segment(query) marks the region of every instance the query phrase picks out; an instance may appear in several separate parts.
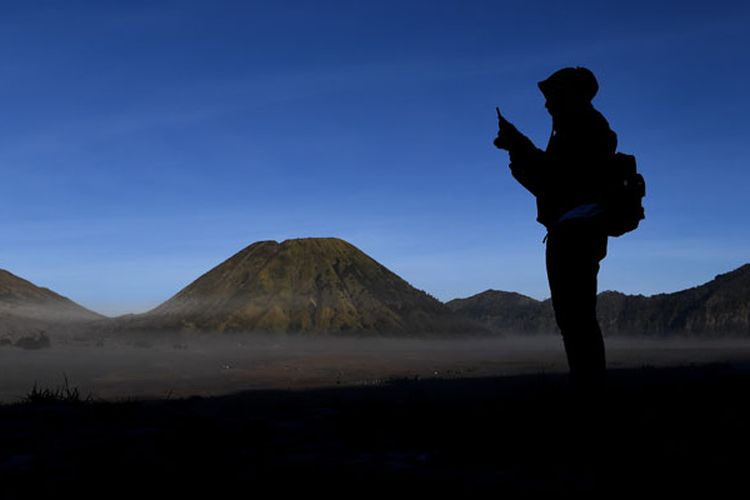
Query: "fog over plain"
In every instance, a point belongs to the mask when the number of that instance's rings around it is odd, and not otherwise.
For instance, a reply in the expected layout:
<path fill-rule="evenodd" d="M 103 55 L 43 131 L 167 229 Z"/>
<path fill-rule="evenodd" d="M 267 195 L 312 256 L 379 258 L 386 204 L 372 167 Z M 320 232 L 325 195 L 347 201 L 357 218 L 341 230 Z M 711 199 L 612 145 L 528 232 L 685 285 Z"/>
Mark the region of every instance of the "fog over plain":
<path fill-rule="evenodd" d="M 382 338 L 297 337 L 286 335 L 225 335 L 160 339 L 147 337 L 107 338 L 101 341 L 54 339 L 51 348 L 27 350 L 11 346 L 0 346 L 0 360 L 4 373 L 0 383 L 0 402 L 9 403 L 20 401 L 36 383 L 41 388 L 55 388 L 63 385 L 65 378 L 85 396 L 108 400 L 221 395 L 244 390 L 373 385 L 404 378 L 411 379 L 496 376 L 535 373 L 565 373 L 567 368 L 561 339 L 556 335 L 459 340 L 433 340 Z M 610 338 L 606 340 L 610 369 L 673 366 L 710 363 L 729 363 L 741 365 L 750 361 L 750 341 L 743 339 L 706 340 L 692 339 L 674 339 L 666 340 Z"/>

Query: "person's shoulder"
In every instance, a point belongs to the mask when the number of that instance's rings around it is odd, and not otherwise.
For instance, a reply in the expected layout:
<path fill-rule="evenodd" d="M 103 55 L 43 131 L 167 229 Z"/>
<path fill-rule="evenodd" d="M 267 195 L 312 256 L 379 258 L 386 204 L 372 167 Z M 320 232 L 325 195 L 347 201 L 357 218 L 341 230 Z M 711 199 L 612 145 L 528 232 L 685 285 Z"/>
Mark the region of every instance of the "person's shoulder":
<path fill-rule="evenodd" d="M 597 128 L 601 128 L 610 129 L 610 126 L 608 121 L 601 112 L 593 107 L 591 107 L 589 113 L 589 119 L 591 124 Z"/>
<path fill-rule="evenodd" d="M 590 110 L 589 124 L 591 136 L 598 137 L 597 141 L 603 149 L 610 153 L 614 153 L 617 147 L 618 140 L 617 135 L 611 128 L 608 121 L 601 112 L 592 107 Z"/>

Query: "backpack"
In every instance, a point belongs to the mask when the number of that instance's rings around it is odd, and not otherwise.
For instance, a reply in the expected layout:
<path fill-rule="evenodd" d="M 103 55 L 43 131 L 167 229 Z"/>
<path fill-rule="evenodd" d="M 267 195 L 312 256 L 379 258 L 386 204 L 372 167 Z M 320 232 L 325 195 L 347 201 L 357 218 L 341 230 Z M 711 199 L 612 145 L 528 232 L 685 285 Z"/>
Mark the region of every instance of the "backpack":
<path fill-rule="evenodd" d="M 645 181 L 642 175 L 637 172 L 635 156 L 618 152 L 614 156 L 608 174 L 602 203 L 605 209 L 605 229 L 609 236 L 618 237 L 637 228 L 641 220 L 645 219 L 645 212 L 641 201 L 645 196 Z"/>

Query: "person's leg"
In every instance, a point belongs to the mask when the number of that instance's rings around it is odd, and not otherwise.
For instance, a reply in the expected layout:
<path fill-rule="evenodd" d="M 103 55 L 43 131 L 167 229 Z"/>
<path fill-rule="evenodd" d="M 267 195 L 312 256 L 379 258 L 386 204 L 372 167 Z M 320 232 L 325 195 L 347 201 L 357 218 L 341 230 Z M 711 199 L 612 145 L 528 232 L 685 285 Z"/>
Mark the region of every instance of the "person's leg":
<path fill-rule="evenodd" d="M 569 221 L 550 233 L 547 243 L 547 269 L 552 301 L 557 323 L 561 331 L 566 351 L 572 381 L 578 385 L 602 383 L 606 370 L 605 351 L 601 332 L 596 315 L 597 278 L 600 260 L 606 255 L 606 247 L 607 237 L 585 221 Z"/>

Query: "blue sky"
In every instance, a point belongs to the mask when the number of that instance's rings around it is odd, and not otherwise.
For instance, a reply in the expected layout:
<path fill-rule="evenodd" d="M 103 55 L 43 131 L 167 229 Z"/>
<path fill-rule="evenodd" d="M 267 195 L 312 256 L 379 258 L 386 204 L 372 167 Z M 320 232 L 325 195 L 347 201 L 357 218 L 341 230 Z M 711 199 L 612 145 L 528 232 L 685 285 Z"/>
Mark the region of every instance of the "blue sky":
<path fill-rule="evenodd" d="M 147 311 L 206 271 L 255 240 L 334 235 L 350 241 L 414 285 L 446 301 L 492 288 L 517 291 L 540 299 L 548 295 L 543 259 L 544 228 L 536 223 L 533 198 L 509 176 L 506 154 L 490 145 L 496 131 L 495 106 L 543 148 L 551 126 L 535 83 L 563 66 L 586 65 L 596 73 L 601 87 L 595 102 L 619 136 L 620 150 L 635 154 L 647 182 L 646 220 L 636 232 L 611 241 L 600 275 L 600 288 L 648 295 L 695 286 L 749 261 L 750 220 L 747 216 L 750 64 L 750 8 L 746 2 L 648 1 L 608 2 L 448 1 L 45 1 L 27 0 L 0 4 L 0 95 L 3 119 L 0 123 L 0 266 L 105 314 Z"/>

